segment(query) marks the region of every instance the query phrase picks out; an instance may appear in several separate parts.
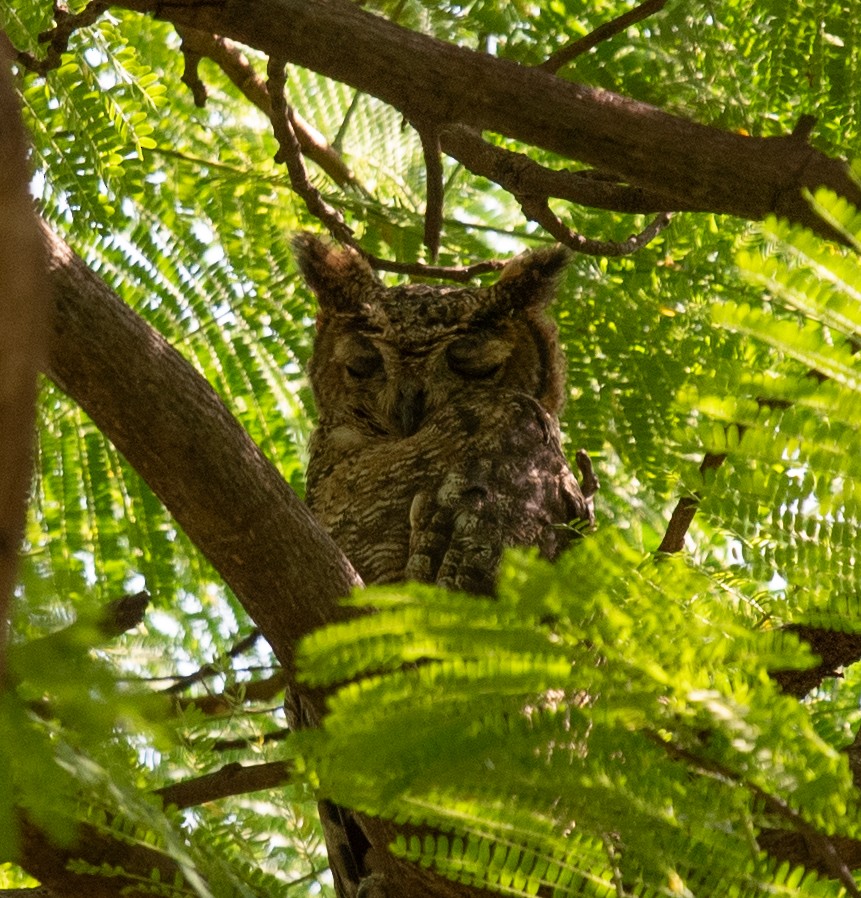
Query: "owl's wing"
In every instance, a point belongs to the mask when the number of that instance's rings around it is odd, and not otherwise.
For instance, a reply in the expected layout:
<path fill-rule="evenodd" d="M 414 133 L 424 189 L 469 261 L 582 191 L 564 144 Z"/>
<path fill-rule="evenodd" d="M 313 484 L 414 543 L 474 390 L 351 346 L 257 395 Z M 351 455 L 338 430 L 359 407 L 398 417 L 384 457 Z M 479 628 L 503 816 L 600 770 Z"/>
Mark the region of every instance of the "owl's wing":
<path fill-rule="evenodd" d="M 582 490 L 562 452 L 557 423 L 530 398 L 518 396 L 502 413 L 487 413 L 472 440 L 461 441 L 450 468 L 414 497 L 410 513 L 411 539 L 405 577 L 438 584 L 447 588 L 477 594 L 492 595 L 501 551 L 508 546 L 537 546 L 545 557 L 556 558 L 581 528 L 593 525 L 592 495 L 597 487 L 587 456 L 578 454 L 578 464 L 585 482 Z"/>

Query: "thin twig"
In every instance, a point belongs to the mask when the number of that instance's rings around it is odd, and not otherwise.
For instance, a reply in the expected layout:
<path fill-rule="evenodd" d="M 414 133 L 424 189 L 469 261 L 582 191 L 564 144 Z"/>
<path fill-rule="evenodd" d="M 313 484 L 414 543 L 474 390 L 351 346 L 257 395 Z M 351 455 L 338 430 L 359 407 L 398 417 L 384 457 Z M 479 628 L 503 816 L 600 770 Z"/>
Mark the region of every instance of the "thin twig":
<path fill-rule="evenodd" d="M 555 73 L 563 66 L 604 41 L 620 33 L 630 26 L 663 9 L 666 4 L 667 0 L 647 0 L 632 10 L 610 21 L 603 24 L 585 36 L 573 41 L 556 51 L 543 63 L 537 67 L 544 70 Z"/>
<path fill-rule="evenodd" d="M 398 262 L 367 254 L 354 242 L 353 247 L 363 254 L 372 268 L 396 273 L 432 278 L 451 280 L 457 282 L 467 282 L 482 274 L 501 270 L 506 265 L 506 260 L 498 259 L 492 259 L 483 261 L 466 266 L 440 266 L 421 263 Z"/>
<path fill-rule="evenodd" d="M 443 219 L 444 193 L 444 175 L 441 157 L 439 130 L 435 127 L 429 127 L 414 124 L 421 140 L 425 163 L 426 175 L 426 203 L 423 241 L 432 261 L 436 260 L 439 250 Z"/>
<path fill-rule="evenodd" d="M 568 228 L 551 210 L 545 198 L 529 196 L 518 198 L 522 209 L 527 218 L 539 224 L 558 241 L 576 252 L 587 255 L 607 257 L 615 257 L 632 254 L 646 245 L 665 229 L 671 220 L 671 213 L 662 212 L 642 231 L 621 242 L 596 240 L 582 235 Z"/>
<path fill-rule="evenodd" d="M 286 100 L 285 88 L 286 76 L 286 63 L 271 56 L 267 66 L 267 87 L 272 110 L 271 121 L 279 149 L 275 157 L 276 162 L 285 163 L 293 190 L 302 198 L 312 215 L 324 223 L 335 238 L 344 243 L 352 244 L 353 233 L 338 210 L 328 204 L 309 179 L 303 162 L 300 144 L 296 135 L 293 113 Z"/>
<path fill-rule="evenodd" d="M 56 23 L 55 27 L 39 34 L 38 38 L 40 43 L 49 44 L 44 58 L 40 59 L 26 51 L 14 49 L 14 59 L 27 69 L 43 76 L 50 70 L 58 68 L 61 63 L 62 54 L 67 51 L 70 38 L 75 31 L 93 24 L 106 12 L 110 5 L 109 0 L 92 0 L 79 14 L 71 14 L 65 6 L 57 2 L 54 3 L 53 13 Z"/>

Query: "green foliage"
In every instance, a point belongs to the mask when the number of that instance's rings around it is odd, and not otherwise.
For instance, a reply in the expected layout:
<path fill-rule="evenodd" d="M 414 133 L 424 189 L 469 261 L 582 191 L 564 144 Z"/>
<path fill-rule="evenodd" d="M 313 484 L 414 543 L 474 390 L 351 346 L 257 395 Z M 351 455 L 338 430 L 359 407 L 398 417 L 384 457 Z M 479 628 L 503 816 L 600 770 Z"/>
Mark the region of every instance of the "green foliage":
<path fill-rule="evenodd" d="M 859 538 L 854 483 L 859 479 L 856 423 L 861 415 L 856 337 L 861 309 L 861 269 L 854 259 L 808 234 L 771 221 L 763 228 L 769 251 L 745 246 L 737 259 L 748 280 L 767 291 L 758 306 L 722 301 L 712 307 L 715 325 L 749 337 L 682 391 L 680 406 L 690 418 L 682 438 L 729 457 L 714 479 L 696 484 L 704 515 L 739 548 L 721 565 L 718 551 L 702 567 L 674 557 L 642 557 L 614 527 L 578 543 L 554 567 L 529 554 L 510 554 L 501 568 L 497 601 L 453 595 L 419 585 L 371 588 L 352 600 L 376 612 L 306 639 L 301 660 L 304 675 L 313 685 L 347 683 L 334 693 L 323 730 L 297 739 L 303 761 L 323 795 L 369 813 L 425 826 L 424 839 L 400 837 L 392 850 L 465 883 L 480 882 L 503 894 L 534 894 L 542 887 L 557 895 L 667 892 L 688 895 L 838 894 L 839 886 L 785 866 L 758 850 L 752 837 L 763 827 L 857 839 L 861 811 L 843 747 L 858 723 L 858 674 L 802 704 L 778 691 L 770 672 L 805 668 L 815 661 L 784 625 L 804 623 L 857 632 L 861 623 L 854 555 Z M 817 207 L 858 246 L 861 215 L 823 192 Z"/>
<path fill-rule="evenodd" d="M 814 663 L 782 625 L 805 622 L 858 632 L 858 373 L 855 353 L 861 283 L 853 258 L 774 222 L 737 257 L 747 283 L 731 267 L 741 224 L 705 215 L 686 217 L 632 259 L 575 259 L 555 307 L 569 362 L 570 395 L 563 422 L 571 448 L 588 447 L 601 479 L 599 536 L 582 541 L 555 569 L 526 554 L 507 557 L 496 603 L 414 587 L 375 589 L 354 600 L 378 612 L 314 637 L 304 649 L 305 675 L 316 683 L 352 682 L 335 694 L 326 728 L 289 748 L 319 792 L 367 811 L 428 825 L 425 839 L 401 838 L 392 849 L 464 882 L 481 881 L 503 894 L 552 894 L 837 895 L 837 884 L 765 857 L 752 843 L 760 826 L 858 838 L 858 812 L 844 752 L 858 726 L 861 678 L 856 666 L 800 704 L 777 692 L 767 672 Z M 312 793 L 305 783 L 166 814 L 149 794 L 169 782 L 283 755 L 280 698 L 244 702 L 244 690 L 271 675 L 274 661 L 265 645 L 231 653 L 251 628 L 243 610 L 141 480 L 79 409 L 46 383 L 40 407 L 39 451 L 11 651 L 17 681 L 0 703 L 0 764 L 0 862 L 15 849 L 12 796 L 54 839 L 67 842 L 77 819 L 158 849 L 180 863 L 185 880 L 149 886 L 162 894 L 331 895 Z M 305 443 L 314 415 L 304 374 L 315 314 L 288 252 L 290 233 L 317 225 L 291 193 L 266 121 L 209 62 L 200 67 L 210 98 L 199 110 L 182 82 L 178 39 L 164 23 L 116 10 L 73 36 L 60 68 L 42 77 L 18 73 L 41 211 L 98 273 L 198 368 L 300 494 Z M 787 133 L 807 111 L 820 116 L 814 138 L 836 152 L 858 145 L 860 7 L 835 1 L 677 3 L 575 60 L 562 74 L 752 135 Z M 341 85 L 291 66 L 288 87 L 294 108 L 344 154 L 356 183 L 339 185 L 311 164 L 311 179 L 375 254 L 420 259 L 426 177 L 418 140 L 396 112 Z M 628 2 L 406 2 L 370 6 L 412 28 L 531 65 L 630 7 Z M 514 252 L 543 240 L 500 189 L 447 163 L 443 264 Z M 107 645 L 90 626 L 105 600 L 144 586 L 154 597 L 145 625 Z M 48 0 L 0 0 L 1 23 L 17 47 L 39 54 L 38 33 L 52 24 Z M 700 499 L 686 561 L 652 558 L 679 494 Z M 568 225 L 590 236 L 621 240 L 644 223 L 637 217 L 559 208 Z M 216 672 L 204 682 L 152 703 L 151 695 L 211 661 Z M 858 243 L 861 228 L 850 212 L 823 196 L 820 209 Z M 705 451 L 729 454 L 719 471 L 699 472 Z M 225 696 L 217 714 L 202 709 L 208 692 Z"/>
<path fill-rule="evenodd" d="M 304 644 L 303 669 L 310 682 L 352 681 L 333 696 L 323 731 L 303 736 L 304 758 L 323 795 L 370 813 L 428 826 L 431 834 L 422 844 L 401 839 L 393 849 L 465 882 L 485 881 L 504 894 L 533 894 L 542 885 L 556 895 L 613 894 L 619 877 L 634 894 L 653 888 L 674 890 L 677 878 L 691 894 L 768 894 L 781 880 L 775 865 L 752 849 L 751 833 L 776 813 L 768 799 L 787 796 L 794 813 L 830 834 L 856 835 L 861 822 L 845 757 L 815 731 L 807 708 L 780 694 L 768 678 L 768 670 L 807 666 L 810 657 L 790 636 L 757 626 L 755 611 L 736 594 L 678 558 L 643 562 L 610 530 L 579 545 L 554 566 L 529 555 L 511 554 L 501 570 L 498 601 L 452 595 L 429 588 L 372 588 L 354 600 L 373 604 L 376 614 L 314 635 Z"/>

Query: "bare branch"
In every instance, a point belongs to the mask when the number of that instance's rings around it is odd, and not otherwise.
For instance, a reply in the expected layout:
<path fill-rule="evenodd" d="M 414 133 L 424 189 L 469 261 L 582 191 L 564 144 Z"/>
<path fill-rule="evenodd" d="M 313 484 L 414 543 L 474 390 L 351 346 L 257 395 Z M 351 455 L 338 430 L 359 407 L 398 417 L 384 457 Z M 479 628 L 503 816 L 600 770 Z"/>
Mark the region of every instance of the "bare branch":
<path fill-rule="evenodd" d="M 591 170 L 572 171 L 547 169 L 525 155 L 487 142 L 476 130 L 460 125 L 447 125 L 440 130 L 441 149 L 474 174 L 488 178 L 512 194 L 562 199 L 586 206 L 633 214 L 651 214 L 661 211 L 698 211 L 703 207 L 675 196 L 621 183 L 618 177 L 605 173 Z"/>
<path fill-rule="evenodd" d="M 265 80 L 259 75 L 247 57 L 236 44 L 228 39 L 191 28 L 177 27 L 177 31 L 182 39 L 183 53 L 193 54 L 192 59 L 209 58 L 217 65 L 244 96 L 265 114 L 267 118 L 271 118 L 272 108 Z M 336 183 L 342 186 L 361 189 L 353 174 L 335 148 L 326 142 L 322 134 L 301 118 L 294 110 L 293 115 L 294 130 L 303 154 L 317 164 Z M 197 88 L 183 76 L 183 81 L 190 86 L 197 102 Z"/>
<path fill-rule="evenodd" d="M 40 34 L 39 38 L 40 42 L 49 44 L 45 57 L 41 60 L 26 51 L 14 50 L 14 59 L 29 70 L 44 76 L 49 71 L 60 66 L 62 54 L 67 51 L 70 38 L 75 31 L 93 24 L 105 13 L 111 4 L 108 0 L 92 0 L 79 14 L 71 14 L 65 6 L 58 2 L 54 2 L 53 11 L 56 24 L 54 28 Z"/>
<path fill-rule="evenodd" d="M 424 233 L 424 244 L 428 250 L 431 260 L 436 260 L 439 250 L 443 219 L 444 195 L 444 178 L 438 129 L 414 124 L 420 137 L 424 156 L 426 173 L 426 203 Z"/>
<path fill-rule="evenodd" d="M 175 783 L 155 791 L 163 800 L 165 806 L 174 806 L 180 810 L 235 795 L 250 793 L 278 787 L 289 781 L 293 766 L 286 762 L 279 761 L 246 766 L 236 763 L 229 764 L 217 771 L 200 777 Z"/>
<path fill-rule="evenodd" d="M 671 218 L 670 213 L 661 213 L 641 232 L 621 242 L 596 240 L 577 233 L 565 226 L 553 212 L 544 198 L 526 196 L 518 198 L 522 209 L 527 218 L 536 222 L 561 243 L 578 253 L 595 256 L 620 256 L 632 254 L 646 245 L 667 227 Z"/>
<path fill-rule="evenodd" d="M 452 267 L 429 265 L 418 263 L 399 262 L 385 259 L 367 254 L 354 244 L 355 248 L 362 252 L 369 263 L 374 269 L 422 277 L 446 279 L 458 282 L 467 282 L 482 274 L 500 270 L 504 267 L 506 260 L 500 259 L 485 260 L 468 266 L 456 266 Z"/>
<path fill-rule="evenodd" d="M 832 159 L 792 137 L 756 137 L 699 124 L 611 92 L 571 82 L 545 71 L 469 50 L 399 26 L 347 0 L 257 0 L 242 11 L 233 3 L 201 3 L 196 0 L 115 0 L 117 6 L 158 14 L 176 24 L 230 37 L 274 57 L 303 66 L 372 95 L 394 107 L 409 121 L 420 120 L 442 127 L 454 123 L 492 132 L 550 151 L 612 175 L 617 180 L 676 198 L 678 204 L 663 209 L 695 207 L 756 221 L 772 213 L 808 227 L 830 239 L 842 240 L 840 233 L 815 213 L 807 199 L 809 192 L 824 186 L 861 206 L 861 191 L 844 160 Z"/>
<path fill-rule="evenodd" d="M 340 212 L 328 204 L 309 180 L 302 158 L 301 148 L 296 133 L 292 110 L 286 102 L 285 89 L 285 62 L 270 58 L 267 68 L 267 87 L 272 110 L 270 118 L 275 136 L 279 144 L 279 150 L 274 160 L 286 165 L 292 188 L 305 203 L 312 215 L 319 219 L 339 241 L 353 245 L 352 229 L 347 226 Z"/>
<path fill-rule="evenodd" d="M 543 63 L 538 68 L 555 73 L 562 67 L 600 43 L 620 33 L 632 25 L 663 9 L 666 4 L 667 0 L 646 0 L 634 9 L 608 22 L 604 23 L 587 35 L 568 44 L 556 51 Z"/>
<path fill-rule="evenodd" d="M 663 538 L 656 552 L 669 554 L 680 552 L 684 546 L 684 540 L 702 498 L 695 492 L 693 495 L 681 497 L 672 514 Z M 718 454 L 706 453 L 699 468 L 701 475 L 710 470 L 714 470 L 720 467 L 726 459 L 726 454 Z"/>

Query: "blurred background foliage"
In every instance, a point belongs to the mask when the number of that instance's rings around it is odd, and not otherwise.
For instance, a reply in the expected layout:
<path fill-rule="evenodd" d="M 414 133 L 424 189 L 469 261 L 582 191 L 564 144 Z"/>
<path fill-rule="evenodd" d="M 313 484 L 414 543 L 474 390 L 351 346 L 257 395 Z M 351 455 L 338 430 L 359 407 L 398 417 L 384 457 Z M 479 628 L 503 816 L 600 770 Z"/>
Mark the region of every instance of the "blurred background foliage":
<path fill-rule="evenodd" d="M 795 324 L 816 312 L 789 303 L 763 306 L 763 291 L 776 288 L 752 260 L 788 235 L 701 213 L 681 216 L 648 247 L 628 258 L 574 257 L 555 308 L 568 359 L 570 396 L 562 420 L 570 449 L 587 448 L 603 484 L 598 499 L 599 524 L 639 558 L 656 550 L 678 496 L 697 490 L 706 496 L 687 543 L 692 563 L 760 610 L 753 623 L 837 616 L 841 602 L 854 605 L 859 573 L 849 557 L 857 540 L 852 468 L 841 467 L 848 436 L 835 433 L 827 446 L 814 427 L 807 443 L 788 448 L 772 438 L 781 427 L 811 428 L 825 402 L 805 375 L 811 366 L 791 335 L 765 340 L 751 310 Z M 200 109 L 183 83 L 179 38 L 168 24 L 115 9 L 73 36 L 61 66 L 44 77 L 18 69 L 18 84 L 32 144 L 33 188 L 42 213 L 102 277 L 204 375 L 300 495 L 306 447 L 315 415 L 305 375 L 315 312 L 287 248 L 293 232 L 320 228 L 291 190 L 267 121 L 210 62 L 200 67 L 210 98 Z M 284 724 L 277 696 L 256 704 L 242 702 L 242 687 L 273 675 L 273 657 L 261 642 L 234 658 L 229 649 L 252 630 L 243 610 L 142 482 L 81 411 L 49 383 L 42 384 L 38 462 L 17 608 L 16 639 L 36 640 L 122 592 L 148 589 L 153 601 L 146 623 L 96 652 L 78 652 L 76 678 L 120 699 L 135 685 L 157 691 L 212 661 L 220 672 L 182 695 L 230 692 L 235 703 L 220 716 L 172 703 L 172 716 L 127 710 L 124 740 L 110 739 L 122 707 L 108 703 L 101 719 L 74 728 L 74 744 L 94 760 L 89 781 L 71 761 L 70 797 L 82 776 L 91 801 L 108 780 L 122 791 L 131 815 L 170 846 L 173 833 L 133 791 L 144 778 L 150 787 L 217 768 L 230 760 L 276 757 Z M 831 155 L 857 154 L 861 9 L 847 0 L 670 0 L 665 10 L 578 58 L 561 76 L 624 94 L 708 124 L 758 135 L 787 134 L 804 113 L 818 116 L 813 142 Z M 314 184 L 344 215 L 370 252 L 403 261 L 420 260 L 426 177 L 418 138 L 396 112 L 371 98 L 291 65 L 288 74 L 289 102 L 343 154 L 356 183 L 339 186 L 309 162 Z M 259 799 L 241 797 L 186 813 L 196 865 L 235 863 L 230 879 L 245 883 L 254 868 L 273 893 L 329 894 L 324 853 L 305 786 L 297 785 Z M 629 8 L 625 2 L 489 0 L 461 3 L 379 0 L 366 7 L 409 28 L 531 65 Z M 441 264 L 509 254 L 550 241 L 500 189 L 446 160 L 446 199 Z M 728 431 L 765 387 L 796 400 L 792 422 L 748 414 L 747 444 L 704 485 L 698 471 L 704 452 L 725 450 Z M 0 0 L 2 25 L 17 48 L 40 54 L 37 34 L 52 25 L 48 0 Z M 851 676 L 841 688 L 823 688 L 808 710 L 835 745 L 848 738 L 858 685 Z M 600 239 L 623 239 L 646 224 L 641 218 L 556 204 L 556 210 L 574 230 Z M 835 321 L 826 319 L 812 341 L 819 348 L 833 338 Z M 0 752 L 0 776 L 27 778 Z M 557 167 L 571 164 L 530 149 L 535 160 Z M 751 277 L 742 277 L 734 261 L 740 245 Z M 817 266 L 840 253 L 808 249 Z M 30 756 L 35 783 L 44 751 Z M 839 426 L 851 432 L 854 418 L 844 410 Z M 247 52 L 262 75 L 266 60 Z M 846 274 L 848 296 L 859 284 Z"/>

